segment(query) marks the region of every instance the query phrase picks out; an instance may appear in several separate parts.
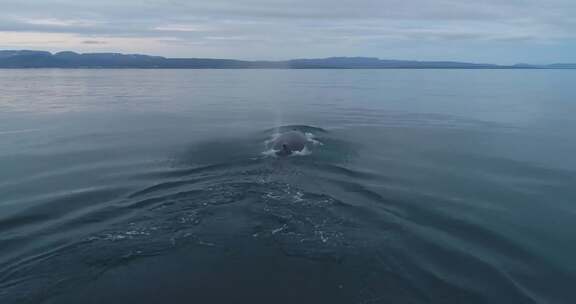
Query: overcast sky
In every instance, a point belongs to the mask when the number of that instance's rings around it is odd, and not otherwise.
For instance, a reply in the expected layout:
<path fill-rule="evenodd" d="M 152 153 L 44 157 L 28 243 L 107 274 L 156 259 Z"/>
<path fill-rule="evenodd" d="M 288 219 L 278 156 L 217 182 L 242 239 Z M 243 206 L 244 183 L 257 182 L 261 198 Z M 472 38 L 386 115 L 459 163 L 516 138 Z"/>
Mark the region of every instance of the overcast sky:
<path fill-rule="evenodd" d="M 277 59 L 338 56 L 370 56 L 393 59 L 444 60 L 502 63 L 526 62 L 531 63 L 576 62 L 576 0 L 100 0 L 94 1 L 72 0 L 0 0 L 0 49 L 32 49 L 57 51 L 146 53 L 174 57 L 206 57 L 252 59 Z"/>

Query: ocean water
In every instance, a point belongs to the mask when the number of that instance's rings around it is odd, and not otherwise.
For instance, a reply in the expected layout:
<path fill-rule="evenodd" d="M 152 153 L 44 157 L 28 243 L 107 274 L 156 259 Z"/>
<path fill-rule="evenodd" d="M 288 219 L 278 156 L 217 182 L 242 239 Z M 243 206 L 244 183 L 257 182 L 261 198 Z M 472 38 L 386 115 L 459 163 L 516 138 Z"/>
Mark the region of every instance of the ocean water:
<path fill-rule="evenodd" d="M 575 70 L 48 70 L 0 70 L 0 303 L 509 303 L 576 303 L 576 109 Z M 319 141 L 304 155 L 277 158 L 266 153 L 266 142 L 277 133 L 297 129 Z"/>

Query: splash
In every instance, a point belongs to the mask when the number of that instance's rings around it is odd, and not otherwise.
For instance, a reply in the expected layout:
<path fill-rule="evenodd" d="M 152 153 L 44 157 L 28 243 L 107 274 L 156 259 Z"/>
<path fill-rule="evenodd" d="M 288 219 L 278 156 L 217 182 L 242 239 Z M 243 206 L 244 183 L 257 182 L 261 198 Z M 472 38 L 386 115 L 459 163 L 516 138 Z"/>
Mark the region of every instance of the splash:
<path fill-rule="evenodd" d="M 318 140 L 314 134 L 310 132 L 304 132 L 306 139 L 306 144 L 302 150 L 291 153 L 288 157 L 296 157 L 307 156 L 312 154 L 312 147 L 318 146 L 322 146 L 324 144 Z M 270 138 L 264 141 L 264 146 L 265 150 L 261 154 L 267 157 L 278 157 L 280 150 L 274 148 L 274 143 L 281 135 L 281 131 L 283 127 L 278 127 L 274 129 L 274 133 L 272 133 Z"/>

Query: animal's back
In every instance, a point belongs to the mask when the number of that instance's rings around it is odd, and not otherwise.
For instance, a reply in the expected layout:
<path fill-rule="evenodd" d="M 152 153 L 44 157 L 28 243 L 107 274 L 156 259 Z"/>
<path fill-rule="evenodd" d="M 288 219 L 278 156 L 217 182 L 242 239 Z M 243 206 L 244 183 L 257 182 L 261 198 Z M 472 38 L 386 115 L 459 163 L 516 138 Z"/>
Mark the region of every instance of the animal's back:
<path fill-rule="evenodd" d="M 296 131 L 290 131 L 277 136 L 279 137 L 275 140 L 273 148 L 278 151 L 281 151 L 289 154 L 297 151 L 301 151 L 305 148 L 307 140 L 306 136 L 302 132 Z"/>

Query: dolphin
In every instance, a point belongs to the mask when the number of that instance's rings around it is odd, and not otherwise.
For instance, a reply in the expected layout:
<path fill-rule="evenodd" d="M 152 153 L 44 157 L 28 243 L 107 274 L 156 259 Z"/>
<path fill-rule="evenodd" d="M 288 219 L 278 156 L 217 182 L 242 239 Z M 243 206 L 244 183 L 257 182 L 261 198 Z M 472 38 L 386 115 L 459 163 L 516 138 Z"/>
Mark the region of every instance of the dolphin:
<path fill-rule="evenodd" d="M 294 130 L 279 134 L 276 138 L 272 140 L 272 148 L 278 156 L 288 156 L 294 153 L 298 152 L 302 152 L 306 147 L 308 140 L 307 136 L 302 132 Z"/>

